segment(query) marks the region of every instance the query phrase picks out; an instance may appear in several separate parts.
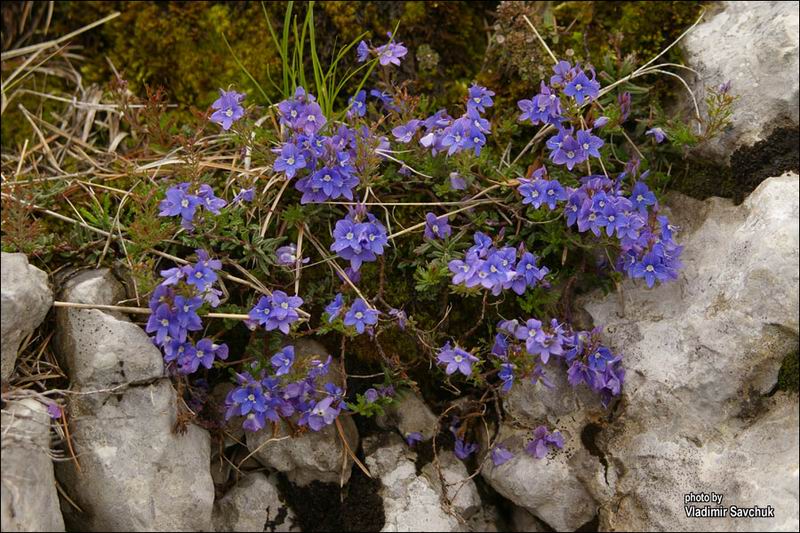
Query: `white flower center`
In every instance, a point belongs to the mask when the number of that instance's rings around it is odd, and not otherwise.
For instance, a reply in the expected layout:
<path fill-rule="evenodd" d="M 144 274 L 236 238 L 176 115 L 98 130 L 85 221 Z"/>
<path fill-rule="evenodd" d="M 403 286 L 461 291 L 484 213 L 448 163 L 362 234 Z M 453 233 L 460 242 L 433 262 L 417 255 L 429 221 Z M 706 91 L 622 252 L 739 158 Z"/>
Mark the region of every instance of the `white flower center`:
<path fill-rule="evenodd" d="M 233 111 L 232 109 L 228 109 L 225 111 L 225 115 L 228 117 L 232 117 L 233 113 Z"/>
<path fill-rule="evenodd" d="M 287 164 L 291 166 L 295 164 L 295 158 L 293 157 L 289 157 L 286 161 Z"/>
<path fill-rule="evenodd" d="M 550 196 L 554 195 L 554 190 L 550 189 L 552 190 L 548 190 L 547 193 Z"/>
<path fill-rule="evenodd" d="M 332 180 L 332 176 L 331 178 L 330 174 L 325 174 L 322 181 L 329 182 Z"/>
<path fill-rule="evenodd" d="M 283 302 L 279 305 L 284 309 L 288 309 L 288 302 Z"/>
<path fill-rule="evenodd" d="M 535 267 L 530 263 L 526 265 L 526 270 L 531 270 Z"/>
<path fill-rule="evenodd" d="M 185 208 L 189 206 L 189 202 L 188 199 L 184 199 L 182 200 L 181 201 L 181 206 Z"/>
<path fill-rule="evenodd" d="M 315 122 L 316 120 L 315 116 L 313 115 L 309 115 L 307 118 L 308 121 L 311 122 Z"/>
<path fill-rule="evenodd" d="M 351 240 L 353 239 L 354 235 L 352 232 L 348 232 L 346 235 L 346 239 Z"/>
<path fill-rule="evenodd" d="M 431 231 L 438 234 L 439 230 L 439 227 L 437 225 L 433 225 L 431 228 Z"/>
<path fill-rule="evenodd" d="M 297 116 L 297 111 L 293 109 L 290 111 L 290 115 L 292 118 L 296 118 Z"/>
<path fill-rule="evenodd" d="M 463 361 L 463 357 L 459 355 L 455 355 L 453 359 L 455 363 L 460 363 Z"/>
<path fill-rule="evenodd" d="M 197 350 L 196 355 L 198 359 L 203 358 L 204 354 L 202 350 Z"/>
<path fill-rule="evenodd" d="M 614 215 L 610 215 L 608 218 L 609 223 L 610 222 L 613 222 L 615 220 L 615 216 Z"/>
<path fill-rule="evenodd" d="M 573 159 L 575 155 L 573 151 L 568 151 L 567 154 L 568 158 Z"/>
<path fill-rule="evenodd" d="M 249 394 L 247 398 L 249 402 L 250 400 L 251 402 L 255 400 L 255 398 L 254 394 Z"/>
<path fill-rule="evenodd" d="M 364 315 L 361 311 L 355 313 L 355 317 L 360 320 L 361 319 L 365 316 Z"/>
<path fill-rule="evenodd" d="M 647 265 L 646 270 L 646 271 L 651 272 L 655 271 L 653 265 Z"/>
<path fill-rule="evenodd" d="M 637 202 L 642 202 L 644 199 L 642 194 L 638 194 L 636 198 Z"/>
<path fill-rule="evenodd" d="M 582 145 L 584 150 L 588 150 L 590 146 L 588 143 L 585 143 Z"/>
<path fill-rule="evenodd" d="M 577 91 L 581 91 L 583 87 L 582 88 L 582 84 L 577 84 L 575 88 L 576 88 Z"/>
<path fill-rule="evenodd" d="M 169 326 L 169 321 L 166 319 L 162 319 L 161 322 L 162 327 L 166 327 Z"/>

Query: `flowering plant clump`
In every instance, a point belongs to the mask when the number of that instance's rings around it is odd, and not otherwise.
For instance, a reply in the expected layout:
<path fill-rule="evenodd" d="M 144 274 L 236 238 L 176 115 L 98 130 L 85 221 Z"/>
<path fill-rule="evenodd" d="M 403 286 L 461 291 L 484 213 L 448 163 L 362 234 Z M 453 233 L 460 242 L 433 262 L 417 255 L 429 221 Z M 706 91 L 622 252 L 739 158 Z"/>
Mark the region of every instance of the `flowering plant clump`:
<path fill-rule="evenodd" d="M 662 121 L 637 119 L 638 91 L 622 75 L 581 62 L 559 61 L 517 106 L 501 105 L 507 93 L 467 81 L 462 87 L 461 104 L 444 107 L 426 96 L 409 93 L 414 84 L 402 78 L 411 51 L 396 39 L 396 30 L 380 43 L 357 40 L 335 54 L 327 71 L 313 53 L 314 76 L 306 76 L 301 47 L 292 55 L 281 49 L 284 70 L 279 99 L 222 89 L 206 115 L 218 135 L 212 142 L 236 149 L 236 154 L 200 163 L 202 135 L 183 143 L 187 164 L 157 186 L 160 201 L 155 221 L 175 230 L 174 239 L 164 239 L 178 251 L 196 249 L 197 262 L 163 270 L 151 298 L 147 330 L 178 377 L 203 373 L 206 380 L 225 367 L 236 384 L 226 397 L 224 418 L 253 432 L 283 421 L 318 432 L 342 416 L 382 414 L 397 385 L 417 389 L 439 382 L 442 390 L 423 392 L 443 403 L 466 396 L 451 427 L 455 455 L 465 461 L 477 454 L 476 421 L 503 414 L 500 404 L 513 387 L 525 381 L 551 388 L 562 382 L 592 390 L 605 408 L 622 394 L 625 377 L 622 354 L 604 343 L 601 328 L 586 330 L 572 326 L 573 294 L 599 286 L 610 290 L 625 280 L 651 288 L 678 278 L 682 248 L 658 198 L 667 175 L 644 154 L 659 154 L 679 136 Z M 300 360 L 291 339 L 313 335 L 341 351 L 335 385 L 330 377 L 331 356 Z M 524 450 L 538 460 L 564 445 L 562 434 L 539 425 Z M 245 321 L 251 332 L 241 348 L 229 323 L 217 331 L 202 320 L 208 316 Z M 483 455 L 499 467 L 516 457 L 508 443 L 487 442 Z M 352 352 L 371 373 L 358 371 L 349 377 L 383 376 L 383 384 L 348 383 Z M 346 56 L 356 64 L 344 77 L 336 74 Z M 402 434 L 410 446 L 424 440 L 420 432 Z M 225 260 L 212 259 L 206 248 Z"/>
<path fill-rule="evenodd" d="M 198 249 L 196 252 L 198 259 L 197 263 L 162 271 L 161 274 L 164 279 L 153 292 L 150 301 L 151 314 L 146 327 L 147 332 L 153 334 L 153 342 L 161 348 L 165 362 L 181 374 L 191 374 L 197 371 L 201 365 L 207 369 L 211 369 L 215 360 L 225 360 L 228 356 L 228 346 L 222 343 L 218 344 L 211 339 L 204 338 L 194 344 L 188 337 L 189 333 L 199 331 L 203 329 L 199 312 L 205 306 L 217 307 L 220 303 L 219 296 L 223 293 L 213 286 L 218 278 L 217 271 L 223 266 L 219 260 L 211 259 L 206 250 Z"/>

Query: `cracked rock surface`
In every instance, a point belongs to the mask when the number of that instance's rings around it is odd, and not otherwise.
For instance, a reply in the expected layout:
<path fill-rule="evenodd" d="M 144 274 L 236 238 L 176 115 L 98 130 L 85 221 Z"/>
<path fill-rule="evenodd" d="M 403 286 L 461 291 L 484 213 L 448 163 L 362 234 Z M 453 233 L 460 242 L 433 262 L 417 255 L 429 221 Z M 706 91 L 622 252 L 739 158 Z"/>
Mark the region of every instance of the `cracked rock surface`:
<path fill-rule="evenodd" d="M 69 396 L 70 430 L 74 449 L 80 463 L 80 471 L 72 461 L 58 463 L 56 473 L 65 490 L 84 512 L 78 513 L 68 502 L 62 505 L 68 527 L 85 531 L 211 531 L 214 490 L 210 469 L 210 437 L 206 430 L 190 423 L 183 432 L 177 430 L 178 412 L 176 393 L 169 379 L 164 378 L 161 355 L 141 328 L 120 315 L 103 311 L 58 308 L 56 321 L 58 325 L 56 349 L 71 380 L 73 390 L 81 393 Z M 60 297 L 66 301 L 100 304 L 116 304 L 123 288 L 107 270 L 83 272 L 66 283 Z"/>

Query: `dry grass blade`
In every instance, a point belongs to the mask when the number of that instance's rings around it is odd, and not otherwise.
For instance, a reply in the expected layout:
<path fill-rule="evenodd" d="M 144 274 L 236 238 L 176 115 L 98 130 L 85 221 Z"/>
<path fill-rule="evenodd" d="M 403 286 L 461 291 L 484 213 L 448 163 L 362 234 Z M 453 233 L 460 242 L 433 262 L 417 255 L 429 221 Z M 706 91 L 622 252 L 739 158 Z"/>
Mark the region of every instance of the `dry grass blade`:
<path fill-rule="evenodd" d="M 352 458 L 354 462 L 369 478 L 373 477 L 367 468 L 355 455 L 351 449 L 344 435 L 343 429 L 340 422 L 336 417 L 335 422 L 337 428 L 338 434 L 343 444 L 343 446 L 348 455 Z"/>

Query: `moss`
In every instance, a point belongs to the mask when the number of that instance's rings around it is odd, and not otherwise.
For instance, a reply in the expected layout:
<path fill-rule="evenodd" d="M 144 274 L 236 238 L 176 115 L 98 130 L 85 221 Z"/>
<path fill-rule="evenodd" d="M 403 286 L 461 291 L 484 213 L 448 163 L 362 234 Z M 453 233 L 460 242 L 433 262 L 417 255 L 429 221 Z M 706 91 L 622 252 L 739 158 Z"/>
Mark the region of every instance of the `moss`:
<path fill-rule="evenodd" d="M 224 32 L 235 53 L 271 97 L 278 95 L 268 81 L 268 73 L 275 79 L 280 76 L 278 56 L 270 38 L 260 2 L 60 2 L 55 5 L 53 34 L 64 34 L 114 11 L 120 11 L 121 15 L 98 29 L 84 33 L 76 39 L 87 59 L 80 69 L 86 81 L 105 84 L 113 75 L 105 56 L 123 73 L 135 92 L 141 94 L 143 84 L 162 85 L 169 91 L 171 99 L 179 103 L 205 107 L 210 103 L 218 87 L 233 83 L 245 88 L 252 86 L 235 62 L 221 37 Z M 440 95 L 462 95 L 457 89 L 475 76 L 480 67 L 485 44 L 483 17 L 497 2 L 381 2 L 334 1 L 317 3 L 315 14 L 316 30 L 321 58 L 330 57 L 334 50 L 366 33 L 366 38 L 381 42 L 400 20 L 398 37 L 409 49 L 409 56 L 403 67 L 403 79 L 414 80 L 420 90 L 433 90 Z M 428 44 L 441 58 L 438 68 L 418 76 L 414 59 L 417 46 Z M 275 29 L 280 32 L 286 2 L 266 2 L 265 5 Z M 307 7 L 307 3 L 295 3 L 295 11 L 301 17 Z"/>
<path fill-rule="evenodd" d="M 778 377 L 777 389 L 782 391 L 797 392 L 800 390 L 800 374 L 799 353 L 797 350 L 785 357 L 780 369 Z"/>

